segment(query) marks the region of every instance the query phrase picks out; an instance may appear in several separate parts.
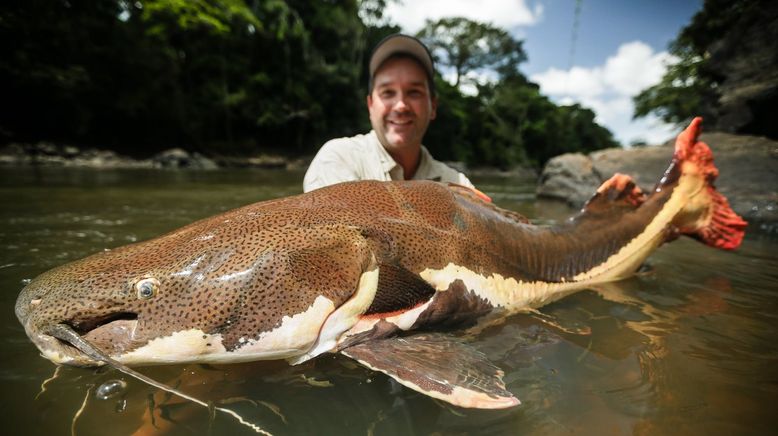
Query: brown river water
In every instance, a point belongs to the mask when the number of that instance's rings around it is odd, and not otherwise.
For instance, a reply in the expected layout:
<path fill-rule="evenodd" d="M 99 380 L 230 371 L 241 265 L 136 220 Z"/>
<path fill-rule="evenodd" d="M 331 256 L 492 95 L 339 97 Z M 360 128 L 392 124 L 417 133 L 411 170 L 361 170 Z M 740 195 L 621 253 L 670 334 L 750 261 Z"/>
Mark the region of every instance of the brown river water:
<path fill-rule="evenodd" d="M 504 435 L 527 434 L 560 435 L 715 435 L 776 434 L 778 422 L 778 239 L 751 233 L 737 252 L 720 252 L 685 238 L 658 250 L 639 275 L 596 291 L 582 291 L 542 309 L 544 313 L 571 330 L 591 330 L 589 335 L 562 333 L 522 314 L 482 332 L 471 344 L 505 370 L 506 387 L 523 402 L 519 407 L 497 411 L 470 410 L 453 407 L 405 388 L 385 376 L 370 371 L 341 356 L 326 355 L 297 366 L 268 362 L 228 365 L 185 365 L 138 368 L 141 372 L 215 405 L 230 408 L 248 421 L 275 435 Z M 168 395 L 112 369 L 58 368 L 40 356 L 13 313 L 16 297 L 26 281 L 51 268 L 107 248 L 147 239 L 203 217 L 257 201 L 300 193 L 301 173 L 278 171 L 174 171 L 2 168 L 0 178 L 0 273 L 2 336 L 0 359 L 2 435 L 257 434 L 231 417 Z M 566 218 L 573 210 L 557 203 L 537 201 L 532 180 L 474 177 L 474 182 L 501 206 L 521 212 L 542 225 Z M 127 383 L 105 400 L 95 393 L 113 380 Z"/>

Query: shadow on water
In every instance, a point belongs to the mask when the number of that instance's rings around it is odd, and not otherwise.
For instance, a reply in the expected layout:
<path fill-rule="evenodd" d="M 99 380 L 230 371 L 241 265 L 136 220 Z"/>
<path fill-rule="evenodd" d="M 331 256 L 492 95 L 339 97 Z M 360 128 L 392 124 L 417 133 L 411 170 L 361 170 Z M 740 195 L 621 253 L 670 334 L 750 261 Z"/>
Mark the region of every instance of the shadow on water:
<path fill-rule="evenodd" d="M 660 249 L 637 277 L 575 294 L 542 309 L 545 315 L 566 329 L 555 328 L 529 315 L 518 315 L 481 332 L 472 343 L 506 372 L 506 385 L 523 403 L 510 411 L 461 410 L 406 389 L 387 377 L 368 370 L 343 357 L 326 355 L 296 367 L 279 361 L 217 366 L 181 365 L 140 368 L 143 373 L 218 406 L 229 407 L 273 434 L 646 434 L 770 434 L 778 422 L 771 406 L 778 393 L 778 346 L 774 340 L 778 327 L 778 240 L 750 235 L 737 253 L 724 253 L 684 239 Z M 127 434 L 254 434 L 251 430 L 224 414 L 209 415 L 208 410 L 159 391 L 110 369 L 59 368 L 40 358 L 12 313 L 15 300 L 25 281 L 53 267 L 100 250 L 150 238 L 194 220 L 252 202 L 299 193 L 302 174 L 273 171 L 174 172 L 170 171 L 95 171 L 45 168 L 4 170 L 0 180 L 0 277 L 3 331 L 0 373 L 3 421 L 12 434 L 69 434 L 73 427 L 77 435 Z M 500 205 L 521 212 L 537 223 L 558 222 L 573 212 L 565 206 L 534 199 L 532 181 L 503 178 L 474 179 Z M 125 380 L 127 386 L 105 400 L 96 396 L 97 389 L 114 380 Z"/>

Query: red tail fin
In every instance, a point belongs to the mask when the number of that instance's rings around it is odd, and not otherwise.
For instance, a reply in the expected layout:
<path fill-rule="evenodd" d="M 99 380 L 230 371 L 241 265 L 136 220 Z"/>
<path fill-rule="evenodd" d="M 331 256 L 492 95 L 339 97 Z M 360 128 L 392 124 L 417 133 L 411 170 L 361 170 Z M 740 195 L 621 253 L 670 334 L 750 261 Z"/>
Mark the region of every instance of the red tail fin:
<path fill-rule="evenodd" d="M 698 139 L 701 129 L 702 117 L 696 117 L 687 128 L 677 137 L 674 156 L 675 160 L 684 168 L 684 172 L 691 170 L 697 173 L 704 178 L 707 197 L 704 213 L 691 225 L 681 227 L 680 231 L 700 240 L 708 245 L 718 248 L 729 250 L 737 248 L 743 239 L 747 223 L 732 210 L 726 198 L 715 189 L 714 182 L 718 175 L 718 170 L 713 163 L 713 155 L 709 147 Z"/>

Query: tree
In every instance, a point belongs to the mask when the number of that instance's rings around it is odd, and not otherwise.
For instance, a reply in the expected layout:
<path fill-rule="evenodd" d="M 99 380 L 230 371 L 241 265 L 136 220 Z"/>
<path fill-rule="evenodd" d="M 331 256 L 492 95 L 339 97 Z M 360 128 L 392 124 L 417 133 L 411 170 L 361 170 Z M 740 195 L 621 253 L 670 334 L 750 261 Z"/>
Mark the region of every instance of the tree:
<path fill-rule="evenodd" d="M 770 0 L 706 0 L 702 8 L 682 30 L 670 46 L 670 50 L 678 59 L 677 63 L 670 66 L 661 82 L 643 91 L 635 97 L 635 118 L 654 113 L 667 122 L 684 124 L 697 115 L 705 116 L 707 127 L 718 130 L 763 135 L 778 139 L 778 128 L 774 120 L 778 117 L 778 51 L 775 42 L 778 38 L 778 3 Z"/>
<path fill-rule="evenodd" d="M 481 70 L 493 70 L 501 77 L 506 77 L 518 73 L 518 65 L 527 59 L 521 41 L 516 40 L 506 31 L 484 23 L 477 22 L 461 17 L 439 19 L 435 21 L 427 20 L 426 25 L 417 35 L 430 49 L 436 62 L 452 68 L 455 74 L 454 86 L 458 87 L 463 81 L 476 81 L 469 73 Z"/>
<path fill-rule="evenodd" d="M 643 117 L 653 113 L 666 122 L 684 125 L 696 116 L 702 115 L 712 121 L 714 114 L 712 106 L 717 99 L 715 80 L 704 72 L 704 68 L 708 55 L 703 49 L 695 47 L 688 38 L 679 38 L 671 44 L 670 52 L 678 58 L 677 62 L 670 65 L 659 83 L 642 91 L 633 99 L 635 106 L 633 118 Z"/>
<path fill-rule="evenodd" d="M 141 157 L 175 146 L 214 155 L 252 154 L 263 150 L 296 155 L 312 153 L 328 138 L 351 135 L 370 129 L 364 102 L 369 53 L 381 38 L 401 30 L 383 17 L 383 7 L 394 0 L 349 0 L 311 2 L 307 0 L 103 0 L 30 0 L 6 4 L 0 12 L 0 142 L 33 142 L 41 140 L 106 148 Z M 444 19 L 428 38 L 443 66 L 449 59 L 463 82 L 475 71 L 494 71 L 495 81 L 475 85 L 479 95 L 467 95 L 438 75 L 434 78 L 441 100 L 437 117 L 425 138 L 425 144 L 438 158 L 508 168 L 518 163 L 541 164 L 554 153 L 605 145 L 591 113 L 582 108 L 558 108 L 517 70 L 525 55 L 520 43 L 500 29 L 462 19 Z"/>

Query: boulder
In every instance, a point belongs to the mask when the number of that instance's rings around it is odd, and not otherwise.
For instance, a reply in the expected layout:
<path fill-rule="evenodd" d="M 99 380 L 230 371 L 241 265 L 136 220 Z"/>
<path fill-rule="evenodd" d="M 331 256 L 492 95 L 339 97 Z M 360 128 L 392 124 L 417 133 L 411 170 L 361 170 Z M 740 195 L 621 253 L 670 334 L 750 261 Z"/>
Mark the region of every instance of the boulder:
<path fill-rule="evenodd" d="M 580 153 L 568 153 L 551 159 L 546 165 L 541 175 L 537 191 L 538 196 L 559 199 L 566 201 L 572 205 L 578 206 L 584 203 L 592 194 L 601 181 L 598 175 L 594 173 L 593 163 L 590 157 Z"/>
<path fill-rule="evenodd" d="M 152 160 L 156 166 L 164 168 L 177 168 L 200 169 L 215 169 L 219 167 L 214 161 L 196 152 L 190 153 L 180 148 L 174 148 L 159 153 L 152 158 Z"/>

